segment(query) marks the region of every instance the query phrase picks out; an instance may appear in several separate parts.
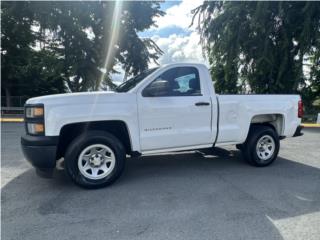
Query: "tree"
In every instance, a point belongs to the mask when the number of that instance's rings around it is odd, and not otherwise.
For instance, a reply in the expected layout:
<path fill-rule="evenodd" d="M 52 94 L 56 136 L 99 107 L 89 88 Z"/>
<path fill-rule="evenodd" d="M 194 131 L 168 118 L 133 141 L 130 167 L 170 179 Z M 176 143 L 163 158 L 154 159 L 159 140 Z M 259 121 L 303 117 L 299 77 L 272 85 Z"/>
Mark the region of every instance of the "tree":
<path fill-rule="evenodd" d="M 3 2 L 1 8 L 1 65 L 2 85 L 2 89 L 4 89 L 6 97 L 6 102 L 7 106 L 11 106 L 11 97 L 13 89 L 17 87 L 21 87 L 25 81 L 24 77 L 29 68 L 25 67 L 29 64 L 32 53 L 31 47 L 35 42 L 35 38 L 30 29 L 32 22 L 32 14 L 26 6 L 29 3 L 21 2 L 20 4 Z"/>
<path fill-rule="evenodd" d="M 320 9 L 320 4 L 316 2 L 222 2 L 205 2 L 194 10 L 194 20 L 198 18 L 198 29 L 201 35 L 204 50 L 208 56 L 213 77 L 216 81 L 216 87 L 219 92 L 226 93 L 244 92 L 261 93 L 304 93 L 303 89 L 308 89 L 314 92 L 319 91 Z M 309 63 L 311 71 L 310 76 L 305 72 Z"/>
<path fill-rule="evenodd" d="M 38 22 L 44 34 L 44 46 L 58 54 L 64 66 L 63 75 L 68 86 L 71 91 L 77 91 L 98 90 L 104 82 L 108 83 L 115 64 L 120 64 L 124 66 L 125 70 L 131 74 L 135 74 L 144 70 L 147 68 L 149 61 L 158 59 L 162 51 L 149 39 L 140 39 L 137 33 L 154 25 L 154 16 L 158 16 L 164 14 L 160 10 L 160 6 L 158 2 L 123 2 L 119 1 L 113 2 L 33 2 L 32 7 L 35 11 L 35 18 Z"/>
<path fill-rule="evenodd" d="M 121 64 L 128 74 L 135 74 L 145 70 L 151 60 L 156 62 L 162 52 L 151 39 L 142 39 L 138 36 L 138 32 L 143 31 L 155 24 L 154 17 L 165 14 L 160 10 L 160 2 L 134 2 L 110 1 L 104 2 L 100 1 L 62 2 L 2 2 L 1 7 L 2 20 L 1 25 L 2 29 L 1 33 L 2 87 L 9 101 L 11 93 L 37 95 L 69 91 L 80 91 L 97 90 L 106 86 L 113 86 L 110 74 L 115 72 L 114 65 Z"/>

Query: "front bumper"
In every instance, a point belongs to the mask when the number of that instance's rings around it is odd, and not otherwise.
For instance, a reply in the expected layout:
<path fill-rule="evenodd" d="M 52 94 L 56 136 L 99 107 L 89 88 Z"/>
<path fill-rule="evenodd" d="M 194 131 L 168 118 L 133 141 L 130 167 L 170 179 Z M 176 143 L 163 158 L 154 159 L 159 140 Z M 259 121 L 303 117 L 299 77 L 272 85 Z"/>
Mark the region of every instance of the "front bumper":
<path fill-rule="evenodd" d="M 296 130 L 293 136 L 294 137 L 302 136 L 304 134 L 300 131 L 302 131 L 303 127 L 302 125 L 299 125 Z"/>
<path fill-rule="evenodd" d="M 26 159 L 39 171 L 48 171 L 53 169 L 56 165 L 57 146 L 58 142 L 58 137 L 36 136 L 25 135 L 21 137 L 21 145 L 23 153 Z"/>

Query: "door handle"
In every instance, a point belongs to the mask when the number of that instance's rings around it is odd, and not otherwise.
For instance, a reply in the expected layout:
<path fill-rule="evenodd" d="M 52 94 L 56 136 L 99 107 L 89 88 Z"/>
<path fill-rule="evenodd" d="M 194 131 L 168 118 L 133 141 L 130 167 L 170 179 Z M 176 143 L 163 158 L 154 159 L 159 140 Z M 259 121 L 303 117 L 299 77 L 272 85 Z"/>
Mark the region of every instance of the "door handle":
<path fill-rule="evenodd" d="M 194 106 L 207 106 L 211 104 L 208 102 L 198 102 L 194 104 L 196 105 Z"/>

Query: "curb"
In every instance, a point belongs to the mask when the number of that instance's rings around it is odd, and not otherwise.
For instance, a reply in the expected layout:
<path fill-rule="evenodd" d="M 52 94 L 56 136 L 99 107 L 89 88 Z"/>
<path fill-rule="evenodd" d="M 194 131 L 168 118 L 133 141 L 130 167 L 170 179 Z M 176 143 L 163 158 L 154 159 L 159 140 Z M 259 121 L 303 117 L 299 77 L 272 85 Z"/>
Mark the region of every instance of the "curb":
<path fill-rule="evenodd" d="M 301 125 L 306 128 L 311 127 L 312 128 L 313 127 L 317 127 L 315 128 L 320 127 L 320 124 L 314 123 L 302 123 Z"/>
<path fill-rule="evenodd" d="M 22 118 L 0 118 L 0 122 L 7 122 L 11 123 L 20 122 L 24 122 L 24 119 Z M 320 127 L 320 124 L 314 123 L 302 123 L 301 125 L 304 127 L 308 128 L 309 127 Z"/>
<path fill-rule="evenodd" d="M 11 123 L 18 122 L 24 122 L 24 119 L 22 118 L 0 118 L 0 122 L 7 122 Z"/>

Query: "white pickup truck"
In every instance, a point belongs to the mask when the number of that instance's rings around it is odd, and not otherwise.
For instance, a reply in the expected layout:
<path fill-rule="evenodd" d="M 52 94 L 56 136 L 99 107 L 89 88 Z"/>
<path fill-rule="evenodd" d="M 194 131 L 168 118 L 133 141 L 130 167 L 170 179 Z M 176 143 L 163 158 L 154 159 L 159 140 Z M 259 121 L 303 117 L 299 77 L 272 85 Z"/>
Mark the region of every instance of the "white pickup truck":
<path fill-rule="evenodd" d="M 113 92 L 91 92 L 60 94 L 33 98 L 28 100 L 25 106 L 25 118 L 26 134 L 21 139 L 22 148 L 26 159 L 34 165 L 38 173 L 50 173 L 56 166 L 58 159 L 64 158 L 64 164 L 66 172 L 76 184 L 88 188 L 96 188 L 105 186 L 115 181 L 123 171 L 127 155 L 136 156 L 153 153 L 210 148 L 215 146 L 234 145 L 243 152 L 244 159 L 254 166 L 262 167 L 271 164 L 277 157 L 279 149 L 279 140 L 285 137 L 302 136 L 300 124 L 303 110 L 301 99 L 298 95 L 219 95 L 215 94 L 214 86 L 207 67 L 201 64 L 180 63 L 168 65 L 148 70 L 118 86 Z"/>

